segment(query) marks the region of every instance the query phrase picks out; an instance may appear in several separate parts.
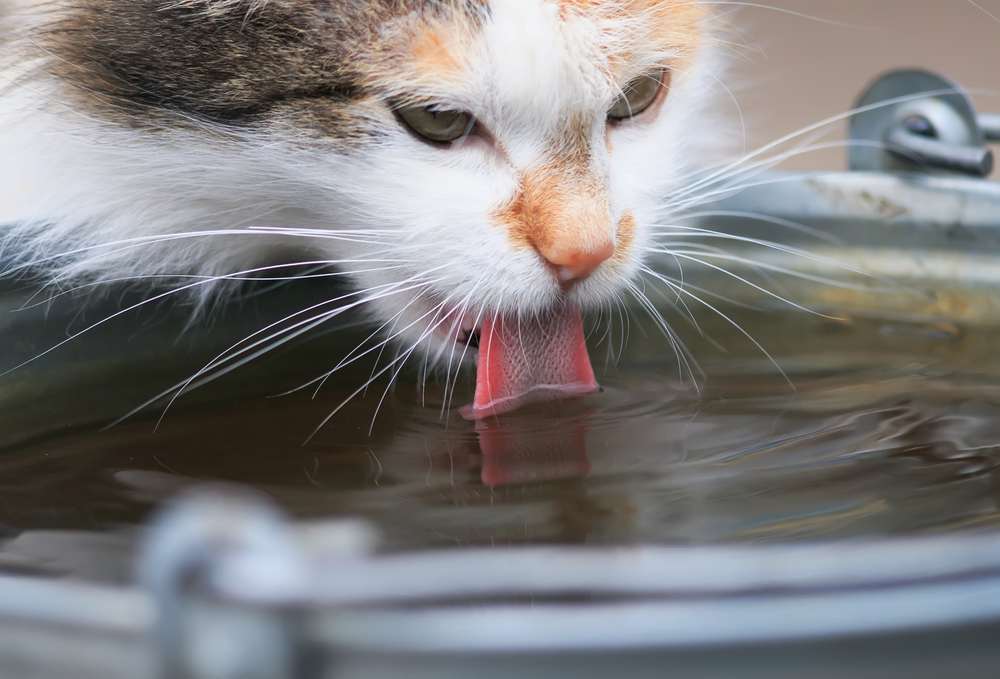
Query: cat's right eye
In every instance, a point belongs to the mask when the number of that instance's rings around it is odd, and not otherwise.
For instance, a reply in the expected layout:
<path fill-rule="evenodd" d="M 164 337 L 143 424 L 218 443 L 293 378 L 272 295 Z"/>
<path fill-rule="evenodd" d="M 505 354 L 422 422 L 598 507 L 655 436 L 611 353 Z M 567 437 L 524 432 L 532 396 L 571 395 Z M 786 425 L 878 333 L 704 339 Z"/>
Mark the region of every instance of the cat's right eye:
<path fill-rule="evenodd" d="M 398 108 L 395 112 L 399 119 L 416 135 L 430 142 L 438 144 L 446 144 L 457 141 L 470 134 L 476 122 L 475 118 L 469 113 L 457 110 L 441 110 L 434 106 L 412 106 Z"/>
<path fill-rule="evenodd" d="M 613 104 L 607 114 L 609 121 L 619 123 L 638 116 L 652 107 L 666 90 L 669 85 L 670 73 L 666 69 L 657 73 L 642 75 L 626 85 L 621 95 Z"/>

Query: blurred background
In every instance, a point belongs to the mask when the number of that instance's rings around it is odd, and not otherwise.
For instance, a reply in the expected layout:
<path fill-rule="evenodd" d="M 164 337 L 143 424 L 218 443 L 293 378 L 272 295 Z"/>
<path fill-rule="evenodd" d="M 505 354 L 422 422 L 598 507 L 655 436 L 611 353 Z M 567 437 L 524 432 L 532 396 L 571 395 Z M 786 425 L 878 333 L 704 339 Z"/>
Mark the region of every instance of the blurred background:
<path fill-rule="evenodd" d="M 741 47 L 735 51 L 734 71 L 727 79 L 747 118 L 750 148 L 850 108 L 863 89 L 881 70 L 917 66 L 941 73 L 971 91 L 984 90 L 973 93 L 979 112 L 1000 111 L 1000 0 L 761 0 L 760 7 L 734 1 L 733 23 L 739 27 Z M 843 151 L 816 152 L 789 161 L 782 167 L 790 169 L 842 169 L 846 163 Z M 837 138 L 842 138 L 846 123 L 836 126 Z"/>

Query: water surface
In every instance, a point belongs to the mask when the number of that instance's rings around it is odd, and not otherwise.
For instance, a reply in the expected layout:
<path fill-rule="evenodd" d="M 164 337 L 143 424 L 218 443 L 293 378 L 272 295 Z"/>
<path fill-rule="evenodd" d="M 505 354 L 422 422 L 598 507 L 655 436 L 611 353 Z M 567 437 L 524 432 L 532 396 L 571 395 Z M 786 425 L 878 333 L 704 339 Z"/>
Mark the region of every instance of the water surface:
<path fill-rule="evenodd" d="M 604 392 L 572 402 L 545 405 L 473 425 L 445 408 L 440 381 L 421 388 L 416 374 L 405 373 L 373 417 L 385 383 L 349 403 L 313 440 L 303 444 L 316 425 L 371 372 L 370 362 L 329 381 L 314 399 L 310 390 L 278 398 L 247 394 L 273 394 L 319 371 L 313 354 L 290 351 L 269 360 L 280 368 L 273 388 L 236 376 L 208 403 L 180 398 L 157 429 L 158 409 L 102 432 L 96 424 L 63 427 L 0 451 L 0 570 L 119 579 L 128 577 L 136 529 L 155 507 L 181 490 L 205 481 L 237 482 L 267 494 L 289 513 L 307 520 L 362 516 L 377 525 L 387 550 L 485 545 L 554 544 L 692 544 L 884 537 L 1000 527 L 1000 380 L 992 352 L 994 331 L 937 323 L 850 319 L 835 322 L 801 313 L 746 313 L 739 319 L 781 365 L 785 375 L 725 321 L 708 319 L 685 334 L 707 375 L 694 386 L 653 328 L 633 324 L 621 359 L 620 333 L 592 350 Z M 454 397 L 456 407 L 471 398 L 471 385 L 462 380 Z M 146 390 L 151 396 L 166 384 L 157 376 Z"/>

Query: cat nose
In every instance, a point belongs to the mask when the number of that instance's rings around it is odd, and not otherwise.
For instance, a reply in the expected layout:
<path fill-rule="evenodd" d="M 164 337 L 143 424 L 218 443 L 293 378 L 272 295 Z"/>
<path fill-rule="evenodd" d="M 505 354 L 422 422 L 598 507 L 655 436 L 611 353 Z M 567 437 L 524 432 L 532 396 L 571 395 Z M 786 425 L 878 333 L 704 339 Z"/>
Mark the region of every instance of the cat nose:
<path fill-rule="evenodd" d="M 539 253 L 553 268 L 561 284 L 566 285 L 585 279 L 593 273 L 600 265 L 614 255 L 615 247 L 613 242 L 609 239 L 599 244 L 595 247 L 584 248 L 580 247 L 536 247 Z"/>

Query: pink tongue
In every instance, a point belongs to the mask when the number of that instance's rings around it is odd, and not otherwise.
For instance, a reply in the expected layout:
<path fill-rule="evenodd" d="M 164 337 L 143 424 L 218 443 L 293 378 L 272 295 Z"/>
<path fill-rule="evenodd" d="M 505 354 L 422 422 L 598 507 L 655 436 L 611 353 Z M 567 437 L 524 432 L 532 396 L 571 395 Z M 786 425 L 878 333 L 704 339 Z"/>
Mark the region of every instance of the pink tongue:
<path fill-rule="evenodd" d="M 477 419 L 514 410 L 528 403 L 591 393 L 598 389 L 585 343 L 581 313 L 575 306 L 567 306 L 541 319 L 491 318 L 482 322 L 478 356 L 476 393 L 474 403 L 462 409 L 461 414 L 468 419 Z"/>

